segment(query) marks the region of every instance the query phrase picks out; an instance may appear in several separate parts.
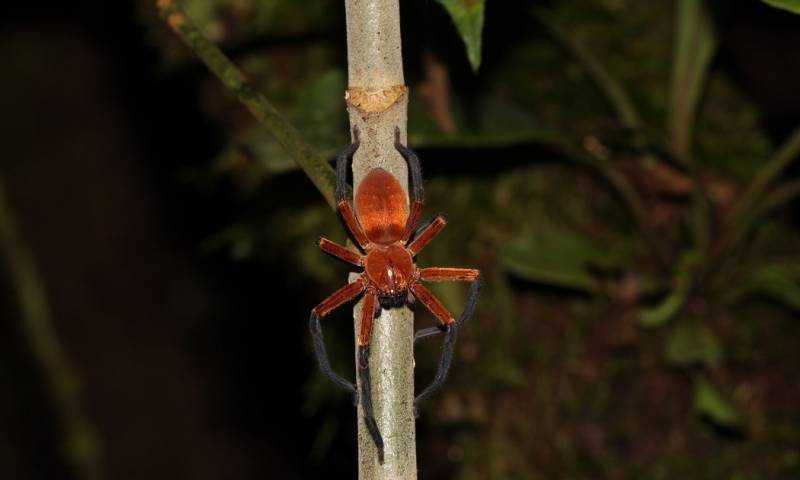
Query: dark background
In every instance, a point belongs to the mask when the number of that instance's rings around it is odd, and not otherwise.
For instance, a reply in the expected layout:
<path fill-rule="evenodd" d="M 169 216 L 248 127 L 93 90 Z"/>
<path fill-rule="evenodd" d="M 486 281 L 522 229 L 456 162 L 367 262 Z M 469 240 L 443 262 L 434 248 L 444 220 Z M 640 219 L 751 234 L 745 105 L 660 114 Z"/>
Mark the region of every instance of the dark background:
<path fill-rule="evenodd" d="M 241 174 L 217 173 L 207 165 L 249 119 L 206 73 L 154 18 L 147 2 L 6 3 L 0 16 L 0 136 L 2 140 L 0 168 L 8 202 L 45 283 L 57 335 L 79 377 L 82 402 L 99 440 L 104 478 L 353 478 L 355 470 L 355 414 L 346 397 L 318 381 L 306 329 L 307 312 L 344 278 L 344 268 L 320 254 L 311 268 L 293 245 L 307 249 L 321 232 L 296 235 L 294 211 L 312 205 L 324 213 L 323 200 L 301 173 L 289 170 L 243 196 Z M 781 435 L 754 435 L 752 426 L 719 429 L 692 415 L 690 371 L 665 368 L 663 389 L 642 394 L 630 378 L 581 377 L 577 383 L 608 383 L 614 403 L 626 413 L 601 413 L 592 422 L 538 419 L 536 402 L 516 387 L 490 387 L 483 397 L 475 418 L 463 413 L 436 419 L 445 396 L 434 397 L 419 424 L 420 478 L 596 478 L 756 478 L 797 478 L 799 465 L 796 372 L 797 314 L 780 310 L 789 320 L 766 320 L 769 332 L 753 343 L 760 349 L 787 352 L 765 362 L 731 361 L 730 372 L 748 371 L 771 385 L 765 391 L 766 429 L 786 429 Z M 713 15 L 720 34 L 720 51 L 714 63 L 757 113 L 765 138 L 778 143 L 800 122 L 800 19 L 755 1 L 720 2 Z M 64 432 L 19 317 L 12 281 L 5 277 L 0 328 L 0 477 L 11 479 L 77 478 L 62 456 Z M 431 2 L 403 2 L 405 46 L 411 92 L 424 74 L 420 51 L 428 48 L 444 59 L 467 119 L 476 112 L 469 103 L 498 76 L 511 48 L 540 29 L 523 15 L 525 3 L 488 1 L 483 68 L 477 78 L 469 72 L 459 39 L 443 11 Z M 598 347 L 596 326 L 571 335 L 557 306 L 575 294 L 513 276 L 508 277 L 514 308 L 531 313 L 517 318 L 521 325 L 545 324 L 520 331 L 533 354 L 510 348 L 508 355 L 535 387 L 535 370 L 526 366 L 541 344 L 567 350 L 571 341 L 587 347 L 578 372 L 603 370 L 606 361 L 657 348 L 645 335 Z M 442 204 L 454 168 L 461 181 L 506 174 L 533 157 L 552 155 L 546 147 L 524 143 L 478 147 L 420 148 L 428 180 L 433 184 L 433 211 L 457 208 Z M 326 28 L 295 36 L 270 35 L 229 45 L 239 53 L 265 48 L 277 56 L 289 56 L 305 42 L 329 43 L 343 66 L 343 7 L 336 6 Z M 270 218 L 258 231 L 282 241 L 256 241 L 257 256 L 216 247 L 218 233 L 240 218 Z M 462 341 L 470 359 L 455 364 L 454 393 L 469 390 L 471 365 L 481 361 L 479 343 L 496 341 L 492 331 Z M 549 434 L 544 438 L 506 431 L 494 421 L 521 411 L 501 425 L 517 422 Z M 472 249 L 451 262 L 484 268 L 496 260 Z M 658 431 L 673 424 L 692 433 L 668 447 Z M 568 400 L 558 396 L 547 402 L 578 402 L 577 410 L 590 410 L 592 392 Z M 457 209 L 463 232 L 487 227 Z M 347 340 L 346 314 L 329 324 Z M 629 367 L 641 379 L 647 363 L 631 357 Z M 721 468 L 705 471 L 708 457 L 719 458 Z M 346 366 L 348 344 L 334 350 Z M 738 379 L 733 373 L 723 381 L 734 392 Z M 336 221 L 332 213 L 316 224 L 329 226 Z M 482 306 L 483 319 L 502 315 Z M 665 450 L 683 452 L 684 457 L 659 456 Z M 658 410 L 659 423 L 649 424 L 645 418 Z M 672 398 L 684 398 L 674 409 L 664 406 Z M 347 142 L 340 127 L 333 145 Z M 796 227 L 796 216 L 789 212 L 784 221 Z M 207 176 L 224 177 L 208 188 Z M 559 361 L 547 365 L 558 373 Z"/>

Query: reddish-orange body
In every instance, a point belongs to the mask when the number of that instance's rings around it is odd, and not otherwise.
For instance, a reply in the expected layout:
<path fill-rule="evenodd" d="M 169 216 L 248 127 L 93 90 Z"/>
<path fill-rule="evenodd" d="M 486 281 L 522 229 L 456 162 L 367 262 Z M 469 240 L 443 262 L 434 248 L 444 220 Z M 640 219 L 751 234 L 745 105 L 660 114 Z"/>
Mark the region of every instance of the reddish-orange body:
<path fill-rule="evenodd" d="M 408 218 L 406 195 L 397 179 L 384 169 L 377 168 L 370 171 L 361 183 L 355 195 L 356 213 L 369 241 L 364 262 L 365 272 L 372 284 L 377 287 L 380 295 L 387 296 L 397 296 L 405 294 L 410 284 L 414 279 L 415 268 L 411 252 L 406 248 L 403 236 Z"/>

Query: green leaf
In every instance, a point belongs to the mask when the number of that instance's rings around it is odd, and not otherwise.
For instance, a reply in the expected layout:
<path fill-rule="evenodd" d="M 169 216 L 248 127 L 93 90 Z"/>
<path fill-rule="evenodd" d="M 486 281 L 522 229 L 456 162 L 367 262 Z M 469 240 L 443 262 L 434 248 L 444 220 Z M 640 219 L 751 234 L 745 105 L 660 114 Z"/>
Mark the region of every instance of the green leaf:
<path fill-rule="evenodd" d="M 704 7 L 704 2 L 700 0 L 679 0 L 676 5 L 676 14 L 677 22 L 673 57 L 670 108 L 667 126 L 676 152 L 682 157 L 689 157 L 694 120 L 709 68 L 716 46 L 716 38 Z"/>
<path fill-rule="evenodd" d="M 800 14 L 800 0 L 761 0 L 765 3 L 773 7 L 789 11 L 796 14 Z"/>
<path fill-rule="evenodd" d="M 800 312 L 800 265 L 767 265 L 759 268 L 752 272 L 746 281 L 746 289 L 750 292 L 762 294 L 774 300 L 795 311 Z"/>
<path fill-rule="evenodd" d="M 483 28 L 485 0 L 436 0 L 445 7 L 452 19 L 461 37 L 465 44 L 469 61 L 474 71 L 478 71 L 481 61 L 482 31 Z"/>
<path fill-rule="evenodd" d="M 690 323 L 676 326 L 667 338 L 665 349 L 666 358 L 670 364 L 683 367 L 699 364 L 714 366 L 722 360 L 722 346 L 713 332 L 705 326 L 697 323 Z"/>
<path fill-rule="evenodd" d="M 731 427 L 739 426 L 740 420 L 740 415 L 732 404 L 728 401 L 702 376 L 697 376 L 695 380 L 694 405 L 695 411 L 699 414 L 707 418 L 713 423 L 720 426 Z"/>
<path fill-rule="evenodd" d="M 516 239 L 511 241 L 502 254 L 502 260 L 506 270 L 523 279 L 560 287 L 593 292 L 600 287 L 589 270 L 589 266 L 610 267 L 624 263 L 624 252 L 608 250 L 591 242 L 577 232 L 553 225 L 540 224 L 536 232 L 521 235 Z"/>

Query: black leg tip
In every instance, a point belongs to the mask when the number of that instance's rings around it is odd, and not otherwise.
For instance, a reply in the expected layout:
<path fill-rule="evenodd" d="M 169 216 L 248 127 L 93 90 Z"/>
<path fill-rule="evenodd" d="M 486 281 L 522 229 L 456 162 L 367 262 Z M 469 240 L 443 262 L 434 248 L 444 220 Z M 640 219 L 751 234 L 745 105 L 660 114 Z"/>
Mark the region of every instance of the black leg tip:
<path fill-rule="evenodd" d="M 358 126 L 354 126 L 352 131 L 353 137 L 353 141 L 352 143 L 357 146 L 360 144 L 360 132 Z"/>
<path fill-rule="evenodd" d="M 396 126 L 394 131 L 395 141 L 395 146 L 399 146 L 401 145 L 400 140 L 400 130 L 399 126 Z"/>

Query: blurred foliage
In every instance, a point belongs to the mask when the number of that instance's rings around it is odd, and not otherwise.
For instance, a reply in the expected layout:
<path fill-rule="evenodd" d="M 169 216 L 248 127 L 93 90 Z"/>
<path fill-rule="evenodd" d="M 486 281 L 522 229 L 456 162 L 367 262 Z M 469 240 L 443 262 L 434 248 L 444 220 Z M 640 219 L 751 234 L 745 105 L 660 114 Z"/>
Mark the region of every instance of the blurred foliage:
<path fill-rule="evenodd" d="M 484 19 L 485 0 L 436 0 L 446 8 L 458 30 L 465 44 L 468 58 L 473 70 L 477 71 L 480 65 L 483 27 Z"/>
<path fill-rule="evenodd" d="M 421 457 L 421 472 L 444 468 L 460 479 L 553 478 L 788 478 L 800 471 L 800 419 L 796 405 L 800 392 L 788 379 L 800 359 L 796 347 L 800 301 L 800 232 L 784 208 L 797 194 L 784 195 L 767 209 L 760 207 L 786 181 L 783 168 L 770 178 L 762 195 L 742 200 L 753 176 L 765 171 L 776 148 L 760 126 L 759 113 L 742 90 L 712 61 L 719 39 L 702 1 L 566 0 L 535 14 L 529 6 L 489 2 L 498 16 L 532 26 L 497 40 L 478 77 L 461 68 L 463 52 L 449 52 L 444 44 L 461 34 L 474 68 L 479 58 L 484 1 L 443 1 L 459 29 L 404 47 L 411 90 L 409 141 L 424 158 L 428 209 L 449 213 L 448 229 L 420 255 L 420 265 L 467 265 L 482 268 L 488 280 L 477 313 L 461 339 L 453 375 L 444 392 L 422 413 L 421 426 L 436 424 L 443 433 L 420 445 Z M 344 242 L 344 230 L 320 199 L 300 196 L 284 185 L 296 168 L 270 137 L 256 125 L 212 79 L 202 83 L 204 108 L 226 137 L 228 145 L 201 171 L 187 172 L 187 178 L 214 195 L 232 196 L 242 208 L 232 213 L 230 227 L 205 242 L 210 251 L 226 251 L 236 261 L 284 263 L 295 281 L 314 286 L 320 299 L 343 282 L 345 269 L 313 248 L 318 234 Z M 342 8 L 333 2 L 186 1 L 190 12 L 320 151 L 332 156 L 348 139 L 343 98 L 345 76 Z M 154 29 L 151 36 L 171 69 L 185 68 L 192 59 L 175 40 Z M 323 420 L 313 458 L 324 459 L 337 434 L 339 421 Z M 310 379 L 308 412 L 325 418 L 326 398 L 336 394 Z M 458 312 L 466 294 L 459 285 L 434 285 L 447 306 Z M 430 375 L 435 363 L 435 346 L 420 346 L 418 376 Z M 347 345 L 349 333 L 332 332 L 328 342 Z M 433 323 L 431 315 L 418 310 L 419 325 Z M 403 12 L 420 5 L 403 2 Z"/>
<path fill-rule="evenodd" d="M 763 0 L 765 3 L 774 7 L 784 9 L 791 12 L 800 14 L 800 1 L 796 0 Z"/>

